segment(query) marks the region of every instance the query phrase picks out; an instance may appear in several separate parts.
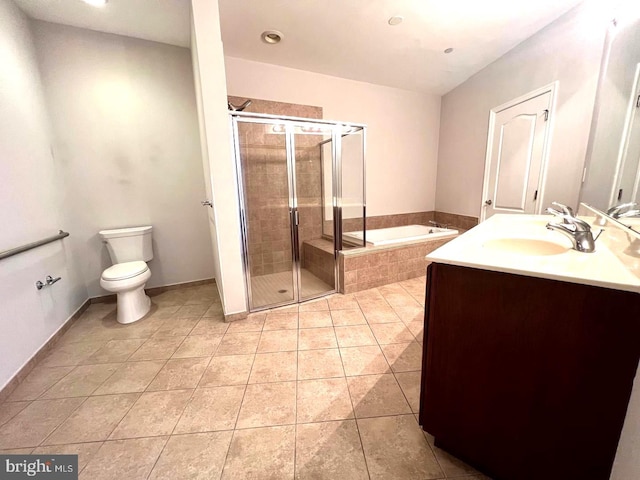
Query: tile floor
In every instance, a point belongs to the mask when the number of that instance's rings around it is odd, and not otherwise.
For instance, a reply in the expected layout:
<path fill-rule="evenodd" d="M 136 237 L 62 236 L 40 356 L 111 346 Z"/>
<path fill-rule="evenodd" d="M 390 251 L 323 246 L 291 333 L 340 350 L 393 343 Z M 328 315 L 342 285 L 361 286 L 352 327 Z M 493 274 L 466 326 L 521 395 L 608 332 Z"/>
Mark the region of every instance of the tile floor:
<path fill-rule="evenodd" d="M 256 275 L 251 277 L 253 304 L 256 308 L 260 308 L 292 301 L 294 297 L 293 294 L 293 275 L 292 271 L 262 275 Z M 329 285 L 305 268 L 300 268 L 301 298 L 307 298 L 320 295 L 335 289 L 333 285 Z"/>
<path fill-rule="evenodd" d="M 0 451 L 20 453 L 78 453 L 82 479 L 90 479 L 362 479 L 487 479 L 472 469 L 434 446 L 431 436 L 424 434 L 417 423 L 421 354 L 424 277 L 349 295 L 337 295 L 297 306 L 252 315 L 246 320 L 224 324 L 221 307 L 214 285 L 169 291 L 154 297 L 154 309 L 148 318 L 127 326 L 116 324 L 113 304 L 93 304 L 53 350 L 0 407 Z"/>

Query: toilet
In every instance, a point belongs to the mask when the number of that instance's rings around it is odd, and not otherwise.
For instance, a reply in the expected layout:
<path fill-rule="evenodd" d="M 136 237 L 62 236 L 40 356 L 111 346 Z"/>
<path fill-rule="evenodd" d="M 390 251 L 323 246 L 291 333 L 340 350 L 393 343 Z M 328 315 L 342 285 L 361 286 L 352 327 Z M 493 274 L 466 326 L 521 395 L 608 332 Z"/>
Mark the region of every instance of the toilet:
<path fill-rule="evenodd" d="M 99 234 L 102 240 L 106 244 L 113 265 L 105 270 L 101 276 L 100 285 L 106 290 L 117 294 L 117 321 L 122 324 L 129 324 L 142 318 L 149 312 L 151 305 L 150 299 L 145 293 L 144 288 L 147 281 L 151 276 L 151 272 L 146 262 L 153 258 L 152 239 L 152 226 L 135 227 L 100 231 Z"/>

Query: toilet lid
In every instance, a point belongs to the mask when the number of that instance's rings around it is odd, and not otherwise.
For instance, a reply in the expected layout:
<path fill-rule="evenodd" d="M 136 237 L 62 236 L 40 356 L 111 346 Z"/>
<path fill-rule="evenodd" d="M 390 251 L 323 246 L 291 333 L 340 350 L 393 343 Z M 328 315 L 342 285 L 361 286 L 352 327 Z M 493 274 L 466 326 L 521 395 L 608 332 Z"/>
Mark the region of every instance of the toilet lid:
<path fill-rule="evenodd" d="M 147 271 L 149 266 L 143 261 L 134 261 L 132 262 L 119 263 L 110 267 L 103 272 L 102 277 L 105 280 L 123 280 L 137 276 Z"/>

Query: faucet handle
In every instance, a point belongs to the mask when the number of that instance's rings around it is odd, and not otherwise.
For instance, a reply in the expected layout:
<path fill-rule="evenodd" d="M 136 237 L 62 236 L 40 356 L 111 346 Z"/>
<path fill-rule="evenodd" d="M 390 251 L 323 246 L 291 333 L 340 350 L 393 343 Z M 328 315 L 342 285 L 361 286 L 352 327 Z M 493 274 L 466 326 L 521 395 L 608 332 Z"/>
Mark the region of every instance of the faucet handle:
<path fill-rule="evenodd" d="M 552 205 L 558 208 L 563 214 L 568 215 L 573 217 L 574 215 L 573 209 L 570 207 L 565 205 L 558 202 L 552 202 L 551 206 Z"/>
<path fill-rule="evenodd" d="M 626 210 L 637 206 L 637 202 L 627 202 L 629 203 L 624 203 L 612 206 L 612 207 L 608 209 L 606 213 L 614 218 L 618 218 L 623 210 Z"/>

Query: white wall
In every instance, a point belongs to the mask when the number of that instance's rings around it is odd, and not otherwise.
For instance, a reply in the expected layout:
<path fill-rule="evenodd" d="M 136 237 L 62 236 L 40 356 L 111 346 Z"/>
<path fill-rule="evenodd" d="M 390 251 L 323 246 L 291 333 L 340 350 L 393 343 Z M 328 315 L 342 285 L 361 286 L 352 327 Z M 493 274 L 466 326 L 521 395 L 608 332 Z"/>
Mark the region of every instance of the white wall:
<path fill-rule="evenodd" d="M 371 216 L 434 210 L 436 172 L 440 110 L 440 96 L 430 95 L 246 60 L 227 56 L 225 60 L 228 91 L 230 95 L 322 107 L 325 119 L 367 124 L 366 162 L 367 166 L 367 215 Z"/>
<path fill-rule="evenodd" d="M 548 168 L 547 187 L 541 199 L 543 207 L 555 200 L 570 205 L 577 205 L 579 193 L 605 33 L 606 19 L 594 12 L 590 5 L 586 4 L 571 11 L 491 64 L 443 97 L 436 192 L 436 210 L 479 217 L 480 212 L 489 115 L 490 109 L 552 82 L 559 81 Z"/>
<path fill-rule="evenodd" d="M 106 248 L 97 235 L 101 229 L 150 224 L 154 227 L 154 259 L 149 263 L 152 274 L 147 287 L 185 282 L 213 277 L 214 271 L 206 209 L 199 204 L 205 195 L 191 57 L 189 49 L 38 21 L 34 21 L 34 34 L 47 102 L 53 125 L 54 149 L 71 218 L 68 227 L 81 242 L 80 252 L 90 297 L 108 294 L 98 285 L 101 272 L 111 264 Z"/>
<path fill-rule="evenodd" d="M 239 202 L 235 168 L 232 153 L 230 128 L 227 107 L 223 49 L 220 31 L 218 4 L 217 0 L 192 0 L 192 39 L 194 71 L 198 76 L 196 80 L 198 89 L 197 93 L 201 135 L 205 137 L 202 143 L 204 164 L 213 204 L 213 215 L 210 219 L 211 232 L 214 237 L 214 245 L 218 286 L 223 304 L 224 313 L 228 315 L 246 312 L 246 292 L 244 279 L 239 214 Z"/>
<path fill-rule="evenodd" d="M 0 191 L 0 251 L 55 235 L 60 228 L 71 229 L 72 237 L 0 261 L 0 386 L 0 390 L 31 357 L 58 329 L 87 298 L 87 292 L 72 251 L 75 233 L 64 215 L 58 172 L 59 162 L 51 155 L 49 125 L 29 22 L 11 1 L 0 2 L 0 125 L 0 177 L 2 184 Z M 35 289 L 35 281 L 44 279 L 47 275 L 62 276 L 62 281 L 40 291 Z"/>

